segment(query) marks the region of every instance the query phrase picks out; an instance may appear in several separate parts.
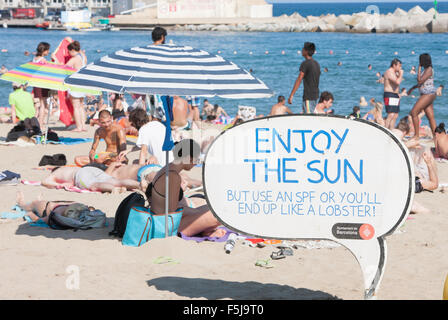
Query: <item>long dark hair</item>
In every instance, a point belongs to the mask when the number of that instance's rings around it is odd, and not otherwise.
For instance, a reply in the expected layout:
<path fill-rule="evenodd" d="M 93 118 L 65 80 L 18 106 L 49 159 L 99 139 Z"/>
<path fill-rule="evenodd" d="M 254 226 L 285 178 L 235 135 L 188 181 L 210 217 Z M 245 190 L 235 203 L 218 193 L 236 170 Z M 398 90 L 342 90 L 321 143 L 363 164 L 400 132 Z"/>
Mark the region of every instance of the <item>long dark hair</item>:
<path fill-rule="evenodd" d="M 421 54 L 419 58 L 420 65 L 424 68 L 432 67 L 432 63 L 431 56 L 427 53 L 423 53 L 425 54 Z"/>
<path fill-rule="evenodd" d="M 49 44 L 45 42 L 40 42 L 37 47 L 36 52 L 36 56 L 43 56 L 43 52 L 44 52 L 50 49 L 50 44 Z"/>

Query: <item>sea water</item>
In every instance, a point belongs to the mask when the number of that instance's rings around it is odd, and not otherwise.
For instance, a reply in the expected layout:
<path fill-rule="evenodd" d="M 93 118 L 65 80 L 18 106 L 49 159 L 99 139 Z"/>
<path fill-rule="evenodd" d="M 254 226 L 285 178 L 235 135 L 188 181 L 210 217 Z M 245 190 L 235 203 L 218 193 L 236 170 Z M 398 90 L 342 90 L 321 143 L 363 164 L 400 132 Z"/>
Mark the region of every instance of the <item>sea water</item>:
<path fill-rule="evenodd" d="M 276 103 L 278 95 L 282 95 L 288 98 L 299 72 L 299 67 L 303 59 L 299 51 L 306 40 L 316 43 L 317 51 L 314 57 L 321 65 L 320 91 L 330 91 L 335 97 L 333 108 L 336 114 L 347 115 L 351 113 L 353 106 L 358 105 L 361 96 L 382 101 L 383 85 L 376 82 L 376 72 L 384 73 L 388 68 L 392 59 L 398 58 L 403 62 L 404 76 L 402 87 L 409 89 L 416 83 L 416 75 L 410 74 L 411 66 L 418 67 L 418 55 L 426 52 L 431 54 L 435 73 L 435 85 L 447 85 L 448 73 L 448 34 L 372 34 L 324 33 L 214 32 L 201 32 L 169 31 L 167 40 L 179 45 L 187 45 L 219 55 L 250 71 L 274 91 L 273 98 L 238 100 L 215 98 L 208 99 L 213 104 L 220 104 L 232 117 L 236 114 L 239 105 L 256 106 L 258 114 L 268 114 L 272 105 Z M 33 56 L 24 56 L 25 51 L 34 52 L 40 41 L 49 42 L 53 51 L 64 37 L 69 36 L 79 41 L 90 62 L 121 49 L 151 44 L 151 35 L 149 31 L 83 32 L 45 31 L 36 29 L 0 28 L 0 50 L 6 48 L 7 52 L 0 52 L 0 64 L 10 69 L 30 61 Z M 445 89 L 444 95 L 436 99 L 434 107 L 437 122 L 448 122 L 448 90 Z M 9 106 L 8 97 L 12 89 L 10 82 L 0 81 L 0 106 Z M 401 104 L 400 117 L 407 115 L 418 98 L 403 97 Z M 297 92 L 291 106 L 292 112 L 301 112 L 303 84 Z M 361 111 L 364 115 L 371 107 L 361 107 Z M 127 103 L 132 103 L 130 96 L 126 95 Z M 372 70 L 368 70 L 368 64 L 372 64 Z M 328 68 L 328 72 L 324 72 L 323 68 Z M 413 93 L 418 97 L 418 90 Z"/>

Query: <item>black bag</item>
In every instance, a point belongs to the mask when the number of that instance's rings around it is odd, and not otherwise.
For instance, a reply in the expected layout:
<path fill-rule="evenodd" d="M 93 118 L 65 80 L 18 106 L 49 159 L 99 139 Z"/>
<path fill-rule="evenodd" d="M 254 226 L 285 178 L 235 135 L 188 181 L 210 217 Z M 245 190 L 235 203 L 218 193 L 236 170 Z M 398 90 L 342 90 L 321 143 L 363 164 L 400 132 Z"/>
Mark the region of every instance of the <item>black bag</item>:
<path fill-rule="evenodd" d="M 122 201 L 117 209 L 115 216 L 114 225 L 114 229 L 108 234 L 111 236 L 122 238 L 125 232 L 127 224 L 128 218 L 131 208 L 137 206 L 144 207 L 145 202 L 145 198 L 138 192 L 134 192 L 128 196 Z"/>
<path fill-rule="evenodd" d="M 19 121 L 8 133 L 6 138 L 6 142 L 15 141 L 17 141 L 18 138 L 22 136 L 26 136 L 30 138 L 35 135 L 39 135 L 41 134 L 41 130 L 37 118 L 33 117 L 34 118 L 27 118 L 24 120 Z"/>
<path fill-rule="evenodd" d="M 59 137 L 56 132 L 53 131 L 49 129 L 47 133 L 47 140 L 50 141 L 58 142 L 60 141 Z"/>
<path fill-rule="evenodd" d="M 67 163 L 66 156 L 63 154 L 56 154 L 52 156 L 46 155 L 44 155 L 41 159 L 39 163 L 39 166 L 51 165 L 60 166 L 65 166 Z"/>

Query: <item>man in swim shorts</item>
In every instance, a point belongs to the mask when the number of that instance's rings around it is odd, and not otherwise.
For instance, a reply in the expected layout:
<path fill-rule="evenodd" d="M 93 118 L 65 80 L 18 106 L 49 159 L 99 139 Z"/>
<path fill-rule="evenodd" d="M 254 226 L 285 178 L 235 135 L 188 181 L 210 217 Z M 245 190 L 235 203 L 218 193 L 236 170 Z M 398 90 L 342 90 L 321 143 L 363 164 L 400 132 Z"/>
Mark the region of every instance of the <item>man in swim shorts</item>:
<path fill-rule="evenodd" d="M 395 125 L 400 109 L 400 94 L 399 96 L 400 85 L 403 80 L 403 73 L 402 64 L 400 60 L 395 58 L 392 61 L 389 69 L 385 72 L 384 77 L 384 103 L 387 113 L 387 117 L 385 123 L 386 128 L 390 129 L 390 130 L 394 129 Z"/>
<path fill-rule="evenodd" d="M 99 114 L 99 123 L 100 127 L 95 131 L 94 140 L 88 157 L 86 156 L 81 156 L 75 157 L 75 163 L 80 166 L 83 166 L 89 163 L 103 163 L 107 164 L 116 160 L 121 151 L 126 151 L 126 137 L 123 129 L 119 124 L 113 123 L 113 119 L 111 113 L 107 110 L 102 110 Z M 97 153 L 96 150 L 101 139 L 104 139 L 106 146 L 106 151 L 104 152 Z M 126 157 L 124 161 L 127 162 Z"/>

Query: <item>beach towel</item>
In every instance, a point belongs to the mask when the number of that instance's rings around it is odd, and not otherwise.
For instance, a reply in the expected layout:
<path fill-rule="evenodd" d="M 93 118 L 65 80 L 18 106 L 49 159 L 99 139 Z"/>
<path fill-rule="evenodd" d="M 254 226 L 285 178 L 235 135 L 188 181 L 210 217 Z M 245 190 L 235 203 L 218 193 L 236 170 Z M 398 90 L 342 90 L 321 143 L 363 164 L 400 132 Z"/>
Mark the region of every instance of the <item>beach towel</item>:
<path fill-rule="evenodd" d="M 57 189 L 64 189 L 64 190 L 69 192 L 86 193 L 100 193 L 102 192 L 96 191 L 94 191 L 86 189 L 82 189 L 75 186 L 67 187 L 69 186 L 61 186 L 56 188 Z M 41 185 L 41 181 L 35 181 L 22 179 L 21 182 L 22 184 L 35 186 L 39 186 Z"/>
<path fill-rule="evenodd" d="M 59 120 L 64 123 L 67 127 L 75 123 L 73 117 L 73 107 L 70 100 L 67 92 L 62 91 L 58 91 L 59 104 L 60 108 L 60 115 Z M 68 45 L 74 41 L 69 37 L 65 37 L 60 43 L 52 55 L 53 61 L 59 64 L 65 64 L 69 61 L 71 57 L 68 50 Z"/>
<path fill-rule="evenodd" d="M 59 141 L 48 141 L 48 143 L 54 144 L 73 145 L 84 143 L 89 143 L 93 142 L 93 138 L 77 138 L 63 137 L 59 137 Z"/>
<path fill-rule="evenodd" d="M 65 64 L 70 60 L 71 56 L 68 50 L 68 48 L 69 44 L 73 42 L 73 39 L 70 37 L 65 37 L 59 44 L 55 51 L 53 52 L 52 57 L 53 62 L 60 64 Z"/>
<path fill-rule="evenodd" d="M 59 120 L 67 127 L 75 123 L 74 118 L 74 111 L 73 106 L 70 100 L 68 93 L 63 91 L 58 91 L 59 104 L 60 110 L 60 115 Z"/>
<path fill-rule="evenodd" d="M 13 206 L 10 212 L 1 212 L 0 214 L 0 218 L 3 219 L 13 219 L 22 218 L 29 222 L 32 222 L 31 218 L 28 216 L 26 216 L 26 211 L 20 208 L 20 207 L 16 205 L 14 206 Z"/>
<path fill-rule="evenodd" d="M 182 239 L 190 241 L 195 241 L 198 243 L 205 241 L 219 242 L 223 242 L 227 241 L 228 238 L 231 233 L 235 233 L 235 232 L 225 227 L 218 227 L 218 229 L 222 229 L 226 230 L 226 234 L 224 236 L 220 237 L 211 237 L 195 236 L 191 236 L 191 237 L 184 235 L 181 231 L 179 234 Z"/>

